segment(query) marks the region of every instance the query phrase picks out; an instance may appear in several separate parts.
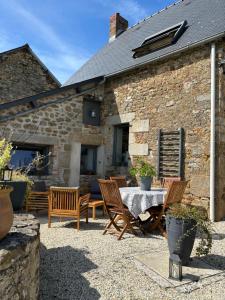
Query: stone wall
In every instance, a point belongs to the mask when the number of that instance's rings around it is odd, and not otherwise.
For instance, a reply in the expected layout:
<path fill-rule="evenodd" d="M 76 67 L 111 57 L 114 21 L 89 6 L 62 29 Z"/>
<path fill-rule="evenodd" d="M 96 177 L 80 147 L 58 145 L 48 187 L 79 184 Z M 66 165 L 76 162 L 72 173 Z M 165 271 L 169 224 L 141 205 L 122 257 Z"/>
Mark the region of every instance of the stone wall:
<path fill-rule="evenodd" d="M 79 185 L 80 167 L 80 158 L 81 144 L 95 145 L 100 146 L 103 142 L 103 137 L 101 127 L 92 126 L 83 124 L 83 96 L 77 96 L 75 88 L 71 87 L 71 89 L 67 89 L 59 93 L 49 96 L 40 98 L 35 102 L 38 108 L 33 108 L 29 103 L 15 106 L 1 111 L 1 118 L 5 118 L 8 120 L 0 122 L 0 131 L 8 132 L 12 132 L 12 136 L 11 140 L 15 143 L 25 143 L 35 145 L 45 145 L 50 147 L 51 154 L 49 168 L 49 174 L 38 179 L 45 180 L 47 186 L 53 185 L 64 186 L 75 186 Z M 101 166 L 101 162 L 97 162 L 99 163 L 98 171 Z M 33 180 L 37 179 L 34 175 Z"/>
<path fill-rule="evenodd" d="M 47 90 L 53 89 L 58 87 L 58 84 L 52 79 L 48 73 L 40 64 L 30 52 L 25 47 L 20 50 L 8 52 L 0 55 L 0 104 L 13 100 L 33 95 Z"/>
<path fill-rule="evenodd" d="M 209 192 L 210 124 L 210 46 L 205 46 L 194 51 L 183 53 L 167 60 L 146 66 L 110 79 L 106 82 L 103 114 L 106 135 L 105 148 L 105 152 L 106 170 L 116 170 L 112 165 L 113 125 L 127 122 L 130 124 L 129 139 L 129 152 L 132 164 L 138 156 L 146 157 L 152 164 L 156 166 L 157 158 L 157 135 L 159 129 L 170 130 L 175 130 L 181 127 L 185 130 L 185 178 L 190 181 L 188 192 L 194 202 L 208 207 Z M 116 172 L 121 172 L 118 168 Z M 123 169 L 123 172 L 128 171 Z"/>
<path fill-rule="evenodd" d="M 0 299 L 5 300 L 19 299 L 34 300 L 38 299 L 39 291 L 39 249 L 40 245 L 39 228 L 39 222 L 31 215 L 14 215 L 14 222 L 9 234 L 4 239 L 0 241 Z"/>

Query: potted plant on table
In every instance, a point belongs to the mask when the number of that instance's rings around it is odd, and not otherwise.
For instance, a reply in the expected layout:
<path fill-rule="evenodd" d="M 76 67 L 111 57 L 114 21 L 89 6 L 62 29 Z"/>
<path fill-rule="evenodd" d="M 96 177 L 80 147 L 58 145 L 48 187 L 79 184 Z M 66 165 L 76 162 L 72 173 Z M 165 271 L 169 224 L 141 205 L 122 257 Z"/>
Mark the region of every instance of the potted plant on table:
<path fill-rule="evenodd" d="M 147 191 L 151 189 L 152 178 L 155 176 L 156 176 L 156 172 L 154 166 L 153 166 L 144 160 L 142 159 L 138 159 L 135 167 L 131 168 L 130 171 L 129 171 L 132 176 L 139 176 L 140 178 L 140 186 L 141 190 L 147 190 Z"/>
<path fill-rule="evenodd" d="M 210 252 L 212 245 L 212 226 L 206 211 L 199 207 L 195 207 L 190 205 L 179 204 L 175 204 L 168 209 L 166 213 L 166 227 L 168 238 L 168 244 L 169 248 L 170 256 L 174 255 L 178 255 L 183 265 L 188 265 L 190 261 L 190 257 L 194 244 L 197 230 L 200 238 L 199 244 L 196 249 L 197 256 L 206 255 Z"/>
<path fill-rule="evenodd" d="M 0 141 L 0 177 L 1 181 L 0 186 L 0 240 L 5 237 L 5 236 L 9 231 L 12 225 L 13 221 L 13 213 L 12 204 L 10 198 L 10 193 L 12 192 L 13 188 L 6 185 L 4 181 L 5 174 L 5 170 L 11 158 L 12 144 L 8 142 L 4 139 L 3 139 L 1 140 Z"/>

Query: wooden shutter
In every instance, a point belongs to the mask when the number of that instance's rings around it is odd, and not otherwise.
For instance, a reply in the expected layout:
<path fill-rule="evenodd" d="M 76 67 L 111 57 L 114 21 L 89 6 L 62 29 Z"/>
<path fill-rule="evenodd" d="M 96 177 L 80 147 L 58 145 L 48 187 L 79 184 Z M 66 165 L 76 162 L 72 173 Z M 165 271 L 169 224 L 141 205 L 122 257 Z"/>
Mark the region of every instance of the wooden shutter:
<path fill-rule="evenodd" d="M 158 179 L 165 177 L 180 177 L 182 180 L 184 177 L 184 128 L 180 128 L 175 131 L 165 131 L 160 128 L 158 135 L 158 164 L 157 173 Z"/>

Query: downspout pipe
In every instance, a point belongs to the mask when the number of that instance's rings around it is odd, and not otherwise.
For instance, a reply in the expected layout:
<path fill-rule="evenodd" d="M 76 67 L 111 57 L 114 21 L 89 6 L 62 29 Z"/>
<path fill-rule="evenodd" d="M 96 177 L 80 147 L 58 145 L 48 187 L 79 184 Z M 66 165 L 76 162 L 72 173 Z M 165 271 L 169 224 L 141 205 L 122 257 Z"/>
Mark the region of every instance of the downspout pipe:
<path fill-rule="evenodd" d="M 210 145 L 210 218 L 213 223 L 215 220 L 215 112 L 216 92 L 216 47 L 215 43 L 212 43 L 211 46 L 211 124 Z"/>

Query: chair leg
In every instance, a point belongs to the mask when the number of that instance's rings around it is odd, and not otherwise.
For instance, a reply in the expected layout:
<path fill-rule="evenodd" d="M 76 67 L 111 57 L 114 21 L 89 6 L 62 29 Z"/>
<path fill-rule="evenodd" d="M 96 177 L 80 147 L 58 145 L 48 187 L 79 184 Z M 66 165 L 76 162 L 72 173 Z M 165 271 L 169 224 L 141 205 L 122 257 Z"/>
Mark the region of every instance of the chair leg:
<path fill-rule="evenodd" d="M 114 224 L 116 225 L 114 225 L 117 230 L 120 231 L 120 229 L 115 223 L 114 221 L 117 216 L 117 215 L 116 213 L 114 217 L 110 217 L 110 221 L 106 226 L 104 231 L 103 234 L 104 235 L 111 226 L 113 224 Z"/>
<path fill-rule="evenodd" d="M 97 219 L 96 218 L 96 208 L 97 207 L 93 206 L 92 215 L 93 220 Z"/>
<path fill-rule="evenodd" d="M 78 217 L 77 220 L 77 231 L 81 230 L 80 229 L 80 217 Z"/>
<path fill-rule="evenodd" d="M 48 228 L 51 228 L 51 216 L 52 215 L 48 214 Z"/>
<path fill-rule="evenodd" d="M 118 240 L 120 240 L 127 229 L 128 228 L 128 224 L 126 223 L 121 232 L 118 238 Z"/>
<path fill-rule="evenodd" d="M 87 208 L 86 215 L 86 223 L 88 223 L 88 210 Z"/>
<path fill-rule="evenodd" d="M 105 213 L 105 206 L 103 204 L 102 209 L 102 214 L 104 217 Z"/>

